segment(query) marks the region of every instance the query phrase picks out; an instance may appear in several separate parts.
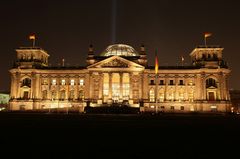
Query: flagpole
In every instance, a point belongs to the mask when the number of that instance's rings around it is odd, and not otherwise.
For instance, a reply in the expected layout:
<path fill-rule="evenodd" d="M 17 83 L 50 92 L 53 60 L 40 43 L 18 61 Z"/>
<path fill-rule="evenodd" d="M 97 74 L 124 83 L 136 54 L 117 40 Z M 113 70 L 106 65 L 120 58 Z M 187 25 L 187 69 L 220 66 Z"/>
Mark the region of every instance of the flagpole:
<path fill-rule="evenodd" d="M 206 39 L 207 37 L 206 36 L 204 37 L 205 47 L 207 46 L 207 42 Z"/>
<path fill-rule="evenodd" d="M 35 37 L 33 40 L 33 49 L 35 46 Z"/>
<path fill-rule="evenodd" d="M 157 92 L 158 80 L 158 68 L 159 70 L 158 61 L 157 52 L 158 52 L 156 48 L 155 59 L 155 113 L 157 114 L 158 109 L 157 102 L 157 98 L 158 90 Z"/>
<path fill-rule="evenodd" d="M 155 85 L 155 93 L 156 91 L 155 95 L 155 99 L 156 105 L 155 104 L 156 110 L 155 108 L 156 113 L 155 111 L 156 115 L 158 110 L 157 101 L 157 96 L 158 92 L 157 94 L 158 90 L 157 92 L 158 80 L 158 74 L 156 74 L 155 79 L 156 80 Z"/>

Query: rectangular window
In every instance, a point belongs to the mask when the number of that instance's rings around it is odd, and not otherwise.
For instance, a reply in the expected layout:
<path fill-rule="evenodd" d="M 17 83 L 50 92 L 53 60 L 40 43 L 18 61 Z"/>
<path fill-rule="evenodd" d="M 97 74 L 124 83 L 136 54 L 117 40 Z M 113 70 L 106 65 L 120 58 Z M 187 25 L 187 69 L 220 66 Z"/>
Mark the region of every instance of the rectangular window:
<path fill-rule="evenodd" d="M 80 86 L 83 86 L 84 84 L 84 79 L 80 79 Z"/>
<path fill-rule="evenodd" d="M 174 106 L 171 106 L 170 109 L 173 110 L 174 110 Z"/>
<path fill-rule="evenodd" d="M 164 80 L 160 80 L 160 85 L 164 85 Z"/>
<path fill-rule="evenodd" d="M 150 80 L 150 85 L 154 85 L 154 80 Z"/>
<path fill-rule="evenodd" d="M 212 112 L 216 112 L 217 110 L 217 106 L 210 106 L 210 108 Z"/>
<path fill-rule="evenodd" d="M 43 85 L 47 85 L 48 83 L 47 79 L 44 79 L 43 81 Z"/>
<path fill-rule="evenodd" d="M 28 99 L 29 98 L 28 95 L 28 91 L 24 91 L 23 97 L 24 99 Z"/>
<path fill-rule="evenodd" d="M 66 81 L 64 79 L 61 81 L 61 85 L 66 85 Z"/>
<path fill-rule="evenodd" d="M 71 86 L 75 85 L 75 81 L 73 79 L 70 81 L 70 85 L 73 85 Z"/>
<path fill-rule="evenodd" d="M 56 85 L 56 79 L 53 79 L 52 81 L 52 85 Z"/>
<path fill-rule="evenodd" d="M 184 84 L 183 80 L 179 80 L 179 85 L 184 85 Z"/>
<path fill-rule="evenodd" d="M 181 105 L 180 110 L 184 110 L 184 106 L 182 106 Z"/>
<path fill-rule="evenodd" d="M 165 109 L 165 106 L 161 106 L 161 109 Z"/>
<path fill-rule="evenodd" d="M 169 85 L 174 85 L 174 81 L 172 80 L 171 79 Z"/>

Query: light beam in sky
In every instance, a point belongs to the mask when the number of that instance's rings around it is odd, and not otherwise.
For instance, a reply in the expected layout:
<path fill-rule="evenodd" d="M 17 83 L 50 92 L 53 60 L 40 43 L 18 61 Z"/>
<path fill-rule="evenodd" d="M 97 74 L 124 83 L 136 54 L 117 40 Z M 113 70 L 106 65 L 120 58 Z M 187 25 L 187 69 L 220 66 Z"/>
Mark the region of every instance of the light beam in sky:
<path fill-rule="evenodd" d="M 115 44 L 116 42 L 116 25 L 117 17 L 116 19 L 117 15 L 117 0 L 112 0 L 112 34 L 111 32 L 112 40 L 112 44 Z"/>

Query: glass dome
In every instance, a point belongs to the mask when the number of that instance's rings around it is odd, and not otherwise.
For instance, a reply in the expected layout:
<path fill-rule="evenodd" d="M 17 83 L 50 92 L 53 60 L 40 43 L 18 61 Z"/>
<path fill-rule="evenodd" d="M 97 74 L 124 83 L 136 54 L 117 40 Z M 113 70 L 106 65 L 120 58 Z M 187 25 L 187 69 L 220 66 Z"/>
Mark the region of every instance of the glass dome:
<path fill-rule="evenodd" d="M 116 44 L 108 46 L 105 50 L 101 55 L 102 56 L 137 56 L 139 55 L 134 48 L 128 45 L 122 44 Z"/>

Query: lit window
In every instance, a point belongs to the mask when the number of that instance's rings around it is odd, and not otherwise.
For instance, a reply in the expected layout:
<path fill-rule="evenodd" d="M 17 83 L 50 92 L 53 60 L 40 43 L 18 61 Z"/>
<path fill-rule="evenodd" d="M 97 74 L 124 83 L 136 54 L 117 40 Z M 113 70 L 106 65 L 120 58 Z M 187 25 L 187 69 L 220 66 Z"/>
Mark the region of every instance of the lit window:
<path fill-rule="evenodd" d="M 67 82 L 63 79 L 61 83 L 63 85 L 67 84 L 65 83 Z"/>
<path fill-rule="evenodd" d="M 103 87 L 103 94 L 105 97 L 109 95 L 109 75 L 106 73 L 104 73 L 104 75 L 103 79 L 104 77 L 103 82 L 104 82 Z"/>
<path fill-rule="evenodd" d="M 48 80 L 46 79 L 43 80 L 43 85 L 47 85 L 48 84 Z"/>
<path fill-rule="evenodd" d="M 80 79 L 80 86 L 83 86 L 84 84 L 84 79 Z"/>
<path fill-rule="evenodd" d="M 70 93 L 69 98 L 72 100 L 74 97 L 74 90 L 71 90 Z"/>
<path fill-rule="evenodd" d="M 154 102 L 155 100 L 155 94 L 154 89 L 151 89 L 149 93 L 150 102 Z"/>
<path fill-rule="evenodd" d="M 81 90 L 79 92 L 79 99 L 82 100 L 84 99 L 84 92 L 85 91 Z"/>
<path fill-rule="evenodd" d="M 164 93 L 159 93 L 159 98 L 160 102 L 164 102 Z"/>
<path fill-rule="evenodd" d="M 123 93 L 122 91 L 123 95 L 123 100 L 128 100 L 129 99 L 130 91 L 130 86 L 129 82 L 130 82 L 129 74 L 125 73 L 123 75 L 123 82 L 122 87 L 123 91 L 122 89 Z M 134 97 L 137 97 L 137 95 L 135 96 L 134 94 Z"/>
<path fill-rule="evenodd" d="M 60 93 L 60 100 L 64 100 L 65 98 L 65 90 L 62 90 Z"/>
<path fill-rule="evenodd" d="M 216 112 L 217 110 L 217 106 L 210 106 L 211 111 Z"/>
<path fill-rule="evenodd" d="M 181 93 L 179 95 L 179 100 L 182 101 L 184 100 L 184 95 L 185 94 Z"/>
<path fill-rule="evenodd" d="M 70 81 L 70 85 L 74 85 L 75 83 L 75 81 L 73 79 Z"/>
<path fill-rule="evenodd" d="M 123 87 L 123 98 L 124 100 L 128 100 L 129 99 L 130 89 L 130 85 L 126 83 L 126 85 L 124 82 Z"/>
<path fill-rule="evenodd" d="M 45 100 L 47 99 L 47 90 L 44 90 L 42 93 L 42 99 Z"/>
<path fill-rule="evenodd" d="M 56 79 L 53 79 L 52 81 L 52 85 L 56 85 Z"/>
<path fill-rule="evenodd" d="M 191 81 L 193 80 L 189 81 L 189 85 L 191 86 L 194 85 L 193 81 Z"/>

